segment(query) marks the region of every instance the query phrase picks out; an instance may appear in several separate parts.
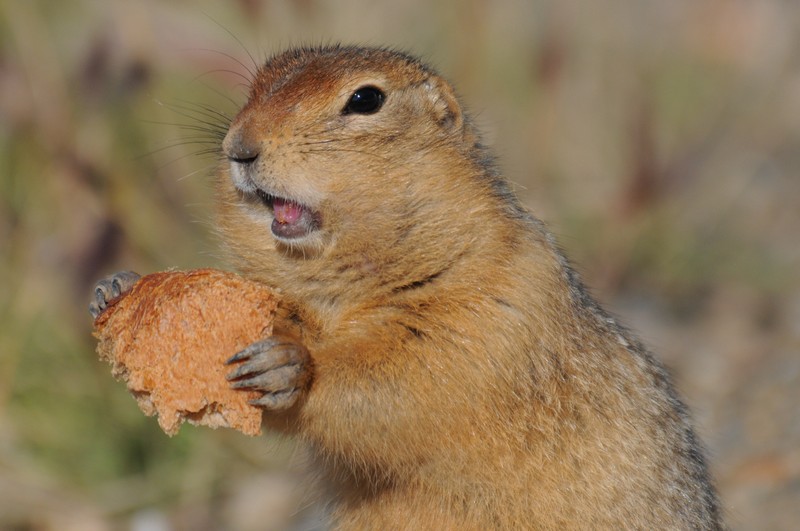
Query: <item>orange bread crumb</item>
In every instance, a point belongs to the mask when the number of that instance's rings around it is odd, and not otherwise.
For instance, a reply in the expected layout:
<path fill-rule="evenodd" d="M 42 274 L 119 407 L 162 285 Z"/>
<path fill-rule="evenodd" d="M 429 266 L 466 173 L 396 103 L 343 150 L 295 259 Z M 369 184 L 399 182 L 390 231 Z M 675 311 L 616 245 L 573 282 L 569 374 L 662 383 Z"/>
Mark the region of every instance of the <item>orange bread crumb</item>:
<path fill-rule="evenodd" d="M 227 359 L 250 344 L 271 335 L 277 296 L 270 288 L 234 274 L 212 269 L 201 269 L 184 272 L 176 271 L 156 273 L 142 277 L 130 290 L 111 302 L 109 306 L 94 322 L 100 358 L 110 362 L 114 377 L 124 380 L 145 415 L 158 415 L 159 426 L 169 435 L 176 434 L 182 422 L 213 427 L 229 427 L 250 435 L 259 435 L 261 428 L 261 410 L 247 402 L 258 397 L 258 393 L 231 389 L 225 377 L 229 369 L 224 365 Z"/>

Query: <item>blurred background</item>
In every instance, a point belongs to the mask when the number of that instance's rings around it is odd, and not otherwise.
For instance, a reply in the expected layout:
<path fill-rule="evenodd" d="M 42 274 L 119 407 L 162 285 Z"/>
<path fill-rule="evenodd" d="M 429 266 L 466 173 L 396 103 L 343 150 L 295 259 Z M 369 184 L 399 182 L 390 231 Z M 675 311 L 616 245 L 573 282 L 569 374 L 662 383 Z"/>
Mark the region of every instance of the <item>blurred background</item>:
<path fill-rule="evenodd" d="M 598 297 L 644 338 L 670 367 L 707 443 L 729 522 L 734 529 L 795 529 L 800 519 L 800 43 L 800 3 L 775 0 L 672 0 L 668 2 L 608 0 L 427 2 L 287 0 L 191 1 L 0 1 L 0 530 L 286 529 L 293 514 L 307 528 L 314 518 L 293 487 L 293 444 L 269 435 L 258 438 L 186 426 L 170 440 L 96 358 L 87 303 L 93 281 L 117 269 L 152 270 L 224 265 L 213 234 L 212 174 L 218 162 L 214 133 L 244 101 L 247 80 L 258 62 L 292 44 L 337 42 L 391 45 L 423 56 L 458 87 L 523 200 L 547 222 Z"/>

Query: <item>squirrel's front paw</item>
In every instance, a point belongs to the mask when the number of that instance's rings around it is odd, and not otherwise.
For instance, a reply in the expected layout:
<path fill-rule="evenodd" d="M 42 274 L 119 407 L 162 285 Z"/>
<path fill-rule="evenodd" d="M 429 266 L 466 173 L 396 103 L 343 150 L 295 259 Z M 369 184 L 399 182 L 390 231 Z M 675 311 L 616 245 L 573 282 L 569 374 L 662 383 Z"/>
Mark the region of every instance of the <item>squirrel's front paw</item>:
<path fill-rule="evenodd" d="M 130 271 L 122 271 L 109 276 L 97 282 L 94 288 L 91 301 L 89 305 L 89 310 L 93 318 L 97 318 L 100 313 L 107 307 L 108 302 L 118 297 L 124 293 L 130 290 L 140 277 L 137 273 Z"/>
<path fill-rule="evenodd" d="M 274 336 L 254 343 L 232 357 L 225 363 L 229 365 L 243 363 L 226 376 L 234 389 L 252 389 L 264 393 L 262 397 L 251 401 L 251 404 L 270 410 L 284 410 L 294 405 L 309 380 L 311 367 L 309 354 L 304 346 L 285 338 Z"/>

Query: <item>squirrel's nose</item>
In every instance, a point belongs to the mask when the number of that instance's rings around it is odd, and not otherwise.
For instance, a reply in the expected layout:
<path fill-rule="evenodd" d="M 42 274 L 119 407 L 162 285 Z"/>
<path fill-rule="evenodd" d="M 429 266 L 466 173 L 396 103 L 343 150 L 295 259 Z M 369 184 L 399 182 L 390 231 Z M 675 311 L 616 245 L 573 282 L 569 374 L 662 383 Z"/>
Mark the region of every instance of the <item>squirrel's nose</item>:
<path fill-rule="evenodd" d="M 256 161 L 259 155 L 260 150 L 258 144 L 248 139 L 244 132 L 244 127 L 238 126 L 229 130 L 224 139 L 222 145 L 223 152 L 230 161 L 242 164 L 250 164 Z"/>

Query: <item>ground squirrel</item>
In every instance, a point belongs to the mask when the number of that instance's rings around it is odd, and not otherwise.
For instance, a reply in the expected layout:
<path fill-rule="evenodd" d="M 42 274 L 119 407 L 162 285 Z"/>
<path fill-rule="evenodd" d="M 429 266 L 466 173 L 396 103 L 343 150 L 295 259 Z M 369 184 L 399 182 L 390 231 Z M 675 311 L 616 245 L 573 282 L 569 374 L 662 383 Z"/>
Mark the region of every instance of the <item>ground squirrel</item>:
<path fill-rule="evenodd" d="M 337 495 L 331 512 L 334 529 L 718 529 L 723 525 L 700 445 L 665 370 L 637 340 L 590 297 L 540 221 L 523 208 L 501 176 L 449 84 L 416 58 L 386 49 L 333 46 L 290 50 L 268 60 L 253 78 L 248 102 L 232 122 L 221 148 L 225 159 L 218 176 L 219 228 L 239 272 L 278 288 L 286 298 L 276 325 L 279 338 L 257 343 L 231 359 L 233 385 L 262 390 L 266 424 L 304 439 Z"/>

